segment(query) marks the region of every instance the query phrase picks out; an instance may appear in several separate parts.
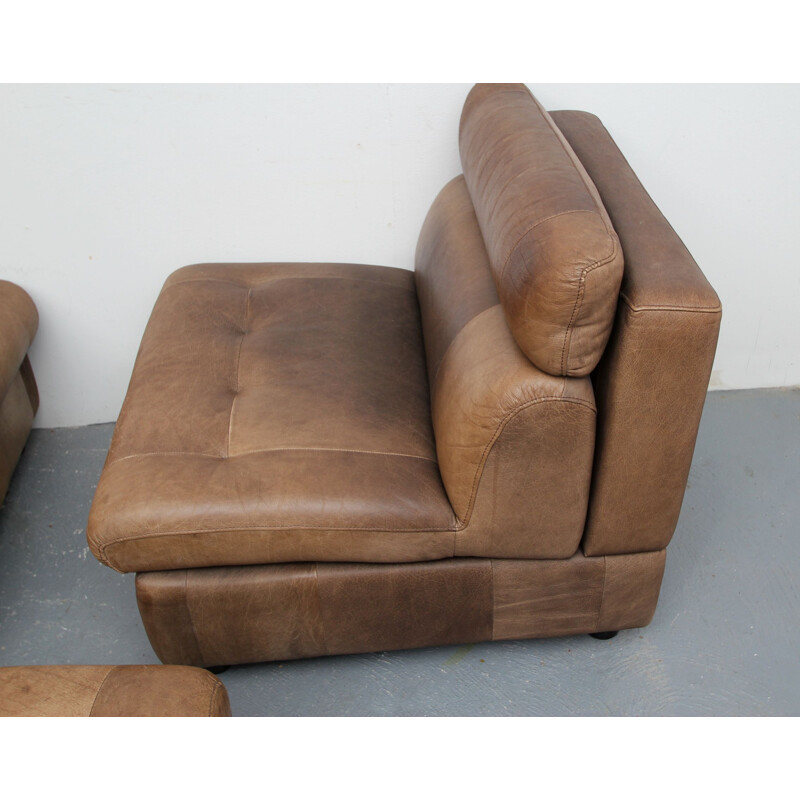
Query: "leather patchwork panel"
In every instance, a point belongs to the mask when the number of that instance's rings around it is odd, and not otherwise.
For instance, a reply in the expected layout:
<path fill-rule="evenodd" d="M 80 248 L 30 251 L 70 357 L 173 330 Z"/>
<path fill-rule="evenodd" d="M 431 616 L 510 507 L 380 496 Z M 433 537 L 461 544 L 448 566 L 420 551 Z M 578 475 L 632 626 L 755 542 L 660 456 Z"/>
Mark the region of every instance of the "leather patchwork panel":
<path fill-rule="evenodd" d="M 188 570 L 171 570 L 137 575 L 136 580 L 136 594 L 139 611 L 152 646 L 156 654 L 164 663 L 181 664 L 200 666 L 206 664 L 196 634 L 187 601 Z"/>
<path fill-rule="evenodd" d="M 226 657 L 230 648 L 235 650 L 243 662 L 298 658 L 324 651 L 325 645 L 315 564 L 284 564 L 257 568 L 245 567 L 223 570 L 190 570 L 187 597 L 188 608 L 199 634 L 204 663 L 211 666 L 228 664 Z"/>
<path fill-rule="evenodd" d="M 652 619 L 656 606 L 665 568 L 666 550 L 633 554 L 625 556 L 605 556 L 606 571 L 603 600 L 597 625 L 598 630 L 606 631 L 618 630 L 624 627 L 642 627 L 648 625 Z"/>
<path fill-rule="evenodd" d="M 566 635 L 596 630 L 603 595 L 604 569 L 603 559 L 587 559 L 581 554 L 564 561 L 493 560 L 495 586 L 493 639 L 497 640 Z"/>
<path fill-rule="evenodd" d="M 441 561 L 395 566 L 348 564 L 319 565 L 319 590 L 326 635 L 326 652 L 330 654 L 389 650 L 480 641 L 491 637 L 492 615 L 491 609 L 492 587 L 491 565 L 489 561 L 473 559 L 466 561 L 449 559 Z"/>
<path fill-rule="evenodd" d="M 203 644 L 205 666 L 473 642 L 497 639 L 544 637 L 628 628 L 648 624 L 655 608 L 662 577 L 665 553 L 654 553 L 592 558 L 578 554 L 566 560 L 497 560 L 461 558 L 410 564 L 307 564 L 192 570 L 188 602 L 194 629 L 188 632 L 175 605 L 157 602 L 164 585 L 157 572 L 137 575 L 137 593 L 148 592 L 151 613 L 142 617 L 154 648 L 162 660 L 169 661 L 190 648 L 175 641 L 194 636 Z"/>

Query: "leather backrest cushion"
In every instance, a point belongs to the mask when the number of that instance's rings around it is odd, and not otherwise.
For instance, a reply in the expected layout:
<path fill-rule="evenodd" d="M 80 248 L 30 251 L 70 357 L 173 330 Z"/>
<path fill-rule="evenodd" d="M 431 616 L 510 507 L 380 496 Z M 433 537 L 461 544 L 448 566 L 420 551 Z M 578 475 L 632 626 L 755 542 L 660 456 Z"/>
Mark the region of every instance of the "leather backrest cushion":
<path fill-rule="evenodd" d="M 469 94 L 462 113 L 459 138 L 464 175 L 489 258 L 494 280 L 511 333 L 526 356 L 542 371 L 558 376 L 585 376 L 595 369 L 611 333 L 623 271 L 623 259 L 619 241 L 593 182 L 551 118 L 523 84 L 477 84 Z"/>
<path fill-rule="evenodd" d="M 449 182 L 435 200 L 422 227 L 415 259 L 415 275 L 427 360 L 438 466 L 444 486 L 459 523 L 454 554 L 506 558 L 567 558 L 576 552 L 584 527 L 594 452 L 595 410 L 590 378 L 553 376 L 538 369 L 520 349 L 510 331 L 493 282 L 489 261 L 464 179 L 461 175 Z"/>

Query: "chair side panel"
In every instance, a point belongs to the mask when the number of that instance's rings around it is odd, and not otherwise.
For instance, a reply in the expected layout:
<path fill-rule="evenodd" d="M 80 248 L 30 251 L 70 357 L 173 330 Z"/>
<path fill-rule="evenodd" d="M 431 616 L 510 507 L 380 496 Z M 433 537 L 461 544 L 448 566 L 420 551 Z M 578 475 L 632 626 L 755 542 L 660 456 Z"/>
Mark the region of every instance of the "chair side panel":
<path fill-rule="evenodd" d="M 597 117 L 580 112 L 553 112 L 553 116 L 594 181 L 617 231 L 625 254 L 625 270 L 613 333 L 600 364 L 592 375 L 597 407 L 597 436 L 589 510 L 583 546 L 588 556 L 661 550 L 669 543 L 677 524 L 714 357 L 721 318 L 719 298 L 673 229 L 653 202 Z"/>
<path fill-rule="evenodd" d="M 584 528 L 594 445 L 594 404 L 590 379 L 553 376 L 541 371 L 526 357 L 512 335 L 497 296 L 485 247 L 463 177 L 452 180 L 436 199 L 422 229 L 416 257 L 416 276 L 431 390 L 432 414 L 438 464 L 443 482 L 459 524 L 454 555 L 511 558 L 567 558 L 575 553 Z"/>

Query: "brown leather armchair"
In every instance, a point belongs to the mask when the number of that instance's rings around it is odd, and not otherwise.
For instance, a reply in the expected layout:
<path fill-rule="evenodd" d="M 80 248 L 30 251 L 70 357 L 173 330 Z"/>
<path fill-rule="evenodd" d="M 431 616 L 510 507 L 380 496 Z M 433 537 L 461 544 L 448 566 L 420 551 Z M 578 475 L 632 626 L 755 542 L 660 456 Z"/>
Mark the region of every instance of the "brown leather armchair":
<path fill-rule="evenodd" d="M 547 113 L 523 85 L 477 85 L 466 100 L 459 135 L 463 173 L 445 186 L 428 214 L 419 239 L 415 271 L 347 264 L 204 264 L 183 268 L 168 278 L 147 327 L 90 515 L 88 540 L 97 559 L 119 571 L 135 571 L 139 607 L 152 645 L 163 662 L 206 666 L 480 641 L 586 633 L 602 635 L 649 624 L 655 610 L 669 542 L 678 519 L 721 321 L 720 300 L 596 117 L 582 112 Z"/>

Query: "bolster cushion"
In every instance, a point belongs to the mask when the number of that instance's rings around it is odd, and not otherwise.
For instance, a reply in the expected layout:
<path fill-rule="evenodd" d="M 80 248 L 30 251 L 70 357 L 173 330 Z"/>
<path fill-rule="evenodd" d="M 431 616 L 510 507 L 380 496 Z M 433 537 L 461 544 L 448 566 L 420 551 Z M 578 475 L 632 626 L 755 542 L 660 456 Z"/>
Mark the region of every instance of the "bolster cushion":
<path fill-rule="evenodd" d="M 489 257 L 494 280 L 509 327 L 521 349 L 540 370 L 557 376 L 586 376 L 594 369 L 604 350 L 612 328 L 623 270 L 623 258 L 619 242 L 596 188 L 573 151 L 547 113 L 523 84 L 479 84 L 470 92 L 462 113 L 459 138 L 463 171 Z"/>

